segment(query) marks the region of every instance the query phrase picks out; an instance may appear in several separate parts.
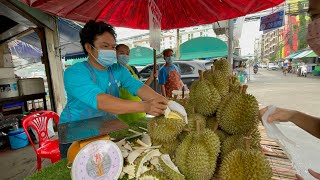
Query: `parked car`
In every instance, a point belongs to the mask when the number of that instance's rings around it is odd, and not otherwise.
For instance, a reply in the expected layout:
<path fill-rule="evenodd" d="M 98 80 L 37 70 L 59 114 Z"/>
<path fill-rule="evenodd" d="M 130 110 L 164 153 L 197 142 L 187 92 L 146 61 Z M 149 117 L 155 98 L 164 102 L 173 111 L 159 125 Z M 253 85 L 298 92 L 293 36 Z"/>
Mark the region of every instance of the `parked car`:
<path fill-rule="evenodd" d="M 267 69 L 268 70 L 278 70 L 281 68 L 279 66 L 274 63 L 269 63 Z"/>
<path fill-rule="evenodd" d="M 267 68 L 267 65 L 265 64 L 260 64 L 260 68 Z"/>
<path fill-rule="evenodd" d="M 192 82 L 198 79 L 199 77 L 198 70 L 206 70 L 210 69 L 213 64 L 213 61 L 197 60 L 193 60 L 191 61 L 174 61 L 174 64 L 180 69 L 181 73 L 181 78 L 184 83 L 185 84 L 189 87 L 191 86 Z M 140 71 L 141 80 L 144 82 L 147 80 L 151 73 L 153 69 L 153 64 L 149 64 Z M 157 64 L 157 68 L 158 70 L 166 63 L 164 62 L 158 62 Z"/>

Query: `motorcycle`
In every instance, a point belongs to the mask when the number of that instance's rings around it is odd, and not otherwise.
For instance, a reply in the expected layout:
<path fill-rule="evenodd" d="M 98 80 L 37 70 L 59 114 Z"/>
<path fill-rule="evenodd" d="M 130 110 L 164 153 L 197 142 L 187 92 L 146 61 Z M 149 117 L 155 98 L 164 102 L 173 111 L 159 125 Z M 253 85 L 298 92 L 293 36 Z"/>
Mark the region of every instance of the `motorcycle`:
<path fill-rule="evenodd" d="M 307 67 L 306 66 L 302 66 L 301 69 L 301 75 L 300 76 L 308 77 L 307 76 Z"/>

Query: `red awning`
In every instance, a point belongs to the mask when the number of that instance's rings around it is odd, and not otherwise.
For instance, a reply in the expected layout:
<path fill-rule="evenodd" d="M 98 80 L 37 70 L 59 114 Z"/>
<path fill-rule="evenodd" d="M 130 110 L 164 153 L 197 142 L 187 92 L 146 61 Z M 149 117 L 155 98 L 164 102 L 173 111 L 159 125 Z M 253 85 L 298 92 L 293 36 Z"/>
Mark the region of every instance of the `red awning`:
<path fill-rule="evenodd" d="M 148 6 L 148 0 L 19 0 L 30 6 L 57 16 L 82 22 L 86 22 L 92 19 L 109 23 L 117 27 L 125 27 L 139 29 L 149 29 Z M 164 30 L 180 28 L 212 23 L 217 21 L 229 19 L 238 17 L 253 13 L 276 6 L 285 1 L 283 0 L 154 0 L 162 14 L 161 29 Z"/>

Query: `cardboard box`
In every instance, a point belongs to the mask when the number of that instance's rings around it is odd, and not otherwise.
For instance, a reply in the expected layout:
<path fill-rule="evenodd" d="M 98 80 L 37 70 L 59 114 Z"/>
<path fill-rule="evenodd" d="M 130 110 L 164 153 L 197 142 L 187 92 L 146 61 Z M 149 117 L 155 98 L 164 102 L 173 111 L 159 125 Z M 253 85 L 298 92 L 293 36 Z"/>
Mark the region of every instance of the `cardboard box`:
<path fill-rule="evenodd" d="M 15 78 L 14 69 L 15 68 L 0 68 L 0 79 L 11 78 Z"/>

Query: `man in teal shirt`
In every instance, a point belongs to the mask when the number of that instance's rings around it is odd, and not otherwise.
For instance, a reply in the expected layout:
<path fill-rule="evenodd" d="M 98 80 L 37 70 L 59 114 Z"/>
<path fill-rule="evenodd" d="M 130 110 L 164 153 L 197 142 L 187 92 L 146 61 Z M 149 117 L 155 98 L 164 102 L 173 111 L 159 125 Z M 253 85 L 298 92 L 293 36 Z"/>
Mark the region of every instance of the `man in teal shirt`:
<path fill-rule="evenodd" d="M 126 68 L 121 65 L 116 63 L 116 34 L 112 26 L 103 22 L 97 22 L 90 20 L 80 32 L 80 41 L 84 51 L 88 56 L 88 61 L 77 63 L 66 70 L 64 74 L 64 81 L 67 98 L 67 103 L 60 117 L 60 123 L 92 118 L 100 116 L 119 114 L 138 113 L 147 113 L 156 116 L 162 115 L 167 107 L 168 100 L 154 91 L 149 87 L 145 85 L 140 81 L 135 79 Z M 131 94 L 139 96 L 143 101 L 142 102 L 125 100 L 119 98 L 119 87 L 128 90 Z M 66 157 L 67 151 L 70 144 L 60 145 L 60 152 L 62 158 Z"/>

